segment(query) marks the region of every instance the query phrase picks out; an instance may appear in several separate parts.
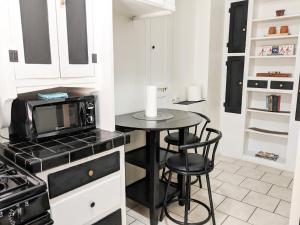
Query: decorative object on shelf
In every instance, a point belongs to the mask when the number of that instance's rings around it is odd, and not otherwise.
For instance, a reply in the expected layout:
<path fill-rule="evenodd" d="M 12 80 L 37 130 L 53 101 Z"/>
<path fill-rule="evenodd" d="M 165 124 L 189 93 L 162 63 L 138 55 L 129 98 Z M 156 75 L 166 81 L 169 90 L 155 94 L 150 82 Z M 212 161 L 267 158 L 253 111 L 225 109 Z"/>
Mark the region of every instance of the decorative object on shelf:
<path fill-rule="evenodd" d="M 256 73 L 256 76 L 259 77 L 289 77 L 292 75 L 288 73 L 283 73 L 275 71 L 274 72 L 260 73 Z"/>
<path fill-rule="evenodd" d="M 282 26 L 280 28 L 280 34 L 288 34 L 289 32 L 289 27 L 286 25 Z"/>
<path fill-rule="evenodd" d="M 266 96 L 266 107 L 268 111 L 273 112 L 280 112 L 280 106 L 281 100 L 281 96 L 277 95 L 270 95 Z"/>
<path fill-rule="evenodd" d="M 276 161 L 278 160 L 279 156 L 280 155 L 272 153 L 261 151 L 260 151 L 254 155 L 257 157 L 271 160 Z"/>
<path fill-rule="evenodd" d="M 259 56 L 275 56 L 279 55 L 288 56 L 294 55 L 295 51 L 295 45 L 275 45 L 273 46 L 261 46 L 256 48 L 256 55 Z"/>
<path fill-rule="evenodd" d="M 277 32 L 277 30 L 275 26 L 270 26 L 272 27 L 269 27 L 268 35 L 269 34 L 270 35 L 278 33 Z"/>
<path fill-rule="evenodd" d="M 277 17 L 284 16 L 285 12 L 285 9 L 280 9 L 282 10 L 276 10 L 276 15 Z"/>
<path fill-rule="evenodd" d="M 190 101 L 200 101 L 202 98 L 202 94 L 201 96 L 202 90 L 201 92 L 201 87 L 196 85 L 192 85 L 187 87 L 187 100 Z"/>
<path fill-rule="evenodd" d="M 279 48 L 279 55 L 294 55 L 295 53 L 295 45 L 280 45 Z"/>

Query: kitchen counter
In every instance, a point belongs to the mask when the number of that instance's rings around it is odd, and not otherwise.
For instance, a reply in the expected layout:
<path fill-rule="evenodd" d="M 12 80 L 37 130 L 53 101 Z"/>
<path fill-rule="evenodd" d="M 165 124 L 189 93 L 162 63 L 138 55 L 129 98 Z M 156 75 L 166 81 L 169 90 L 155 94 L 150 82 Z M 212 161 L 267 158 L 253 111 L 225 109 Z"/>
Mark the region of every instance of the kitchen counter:
<path fill-rule="evenodd" d="M 129 142 L 130 138 L 122 133 L 105 131 L 105 130 L 96 129 L 91 131 L 78 133 L 74 135 L 69 135 L 40 142 L 1 143 L 0 147 L 4 155 L 15 162 L 15 163 L 33 173 L 38 173 L 61 165 L 68 164 L 75 161 L 121 146 Z"/>

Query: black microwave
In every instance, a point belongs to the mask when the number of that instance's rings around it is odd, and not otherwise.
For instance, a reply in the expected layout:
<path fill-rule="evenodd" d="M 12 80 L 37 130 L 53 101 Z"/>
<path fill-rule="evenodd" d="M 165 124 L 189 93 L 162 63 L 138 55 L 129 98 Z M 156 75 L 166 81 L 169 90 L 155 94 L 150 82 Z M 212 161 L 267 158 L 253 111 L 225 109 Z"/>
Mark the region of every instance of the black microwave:
<path fill-rule="evenodd" d="M 29 100 L 18 98 L 13 101 L 11 112 L 11 122 L 9 130 L 10 140 L 29 140 L 34 141 L 55 136 L 63 135 L 95 128 L 96 127 L 95 110 L 95 96 L 82 96 L 80 97 L 71 97 L 58 99 L 44 100 L 38 100 L 34 99 Z"/>

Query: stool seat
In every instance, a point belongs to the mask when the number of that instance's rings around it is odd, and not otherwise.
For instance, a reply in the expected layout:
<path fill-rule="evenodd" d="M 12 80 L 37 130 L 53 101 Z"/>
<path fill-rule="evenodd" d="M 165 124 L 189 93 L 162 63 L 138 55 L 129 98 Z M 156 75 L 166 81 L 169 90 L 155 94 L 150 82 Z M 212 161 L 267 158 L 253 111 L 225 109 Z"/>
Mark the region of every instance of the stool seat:
<path fill-rule="evenodd" d="M 173 132 L 175 133 L 171 133 L 164 138 L 165 142 L 167 142 L 167 143 L 172 145 L 179 146 L 179 132 Z M 199 138 L 194 134 L 192 133 L 188 133 L 186 137 L 185 138 L 185 144 L 190 144 L 199 142 Z"/>
<path fill-rule="evenodd" d="M 203 156 L 199 154 L 191 153 L 189 153 L 185 155 L 183 154 L 177 154 L 168 158 L 166 164 L 167 167 L 171 170 L 185 173 L 192 172 L 197 172 L 199 173 L 204 172 L 208 172 L 213 169 L 211 160 L 208 160 L 208 167 L 209 168 L 205 169 L 205 160 Z M 188 170 L 187 172 L 186 163 L 186 157 L 188 157 Z"/>

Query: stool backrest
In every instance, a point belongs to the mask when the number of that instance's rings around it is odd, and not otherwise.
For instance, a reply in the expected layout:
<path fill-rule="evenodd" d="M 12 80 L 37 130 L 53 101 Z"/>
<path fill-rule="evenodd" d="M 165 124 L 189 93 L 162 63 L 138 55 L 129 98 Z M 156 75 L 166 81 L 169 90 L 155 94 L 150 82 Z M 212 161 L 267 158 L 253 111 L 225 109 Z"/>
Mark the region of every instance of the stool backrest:
<path fill-rule="evenodd" d="M 188 172 L 188 164 L 189 166 L 188 157 L 188 151 L 189 149 L 193 149 L 201 147 L 203 148 L 203 152 L 202 154 L 204 159 L 204 163 L 205 169 L 206 170 L 209 168 L 214 167 L 215 154 L 220 140 L 222 137 L 222 132 L 212 128 L 206 128 L 207 135 L 204 141 L 201 141 L 198 143 L 191 144 L 179 146 L 179 150 L 180 150 L 185 154 L 186 164 L 186 168 Z M 208 158 L 211 153 L 211 159 Z"/>
<path fill-rule="evenodd" d="M 203 118 L 204 122 L 200 124 L 203 124 L 203 126 L 202 126 L 199 138 L 200 142 L 202 141 L 202 138 L 205 130 L 209 122 L 210 124 L 211 120 L 205 115 L 200 113 L 194 112 L 192 112 L 198 115 Z M 195 128 L 194 136 L 195 135 L 196 137 L 197 133 L 198 127 L 200 125 L 196 125 Z"/>

